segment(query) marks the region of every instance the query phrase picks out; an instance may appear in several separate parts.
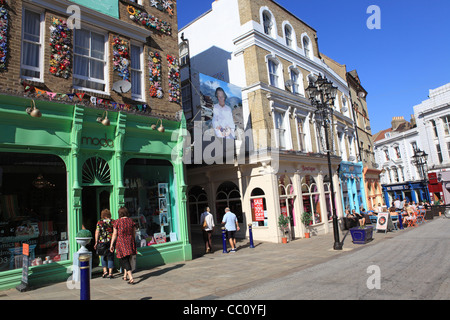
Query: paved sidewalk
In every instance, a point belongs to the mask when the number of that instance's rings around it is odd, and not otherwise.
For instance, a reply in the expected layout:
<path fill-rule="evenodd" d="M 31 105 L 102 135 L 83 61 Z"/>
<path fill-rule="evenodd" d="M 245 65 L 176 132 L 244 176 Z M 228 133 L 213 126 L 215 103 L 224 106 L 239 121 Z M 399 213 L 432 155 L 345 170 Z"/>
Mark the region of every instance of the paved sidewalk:
<path fill-rule="evenodd" d="M 101 278 L 99 274 L 94 274 L 90 284 L 91 288 L 91 300 L 192 300 L 199 299 L 208 300 L 222 297 L 251 287 L 258 283 L 275 279 L 349 253 L 389 239 L 410 230 L 401 230 L 387 233 L 381 233 L 374 232 L 374 240 L 366 245 L 357 245 L 352 243 L 351 236 L 348 231 L 341 231 L 340 238 L 344 243 L 342 251 L 336 251 L 332 249 L 334 241 L 333 233 L 313 237 L 309 239 L 299 239 L 286 244 L 277 244 L 255 241 L 255 248 L 249 248 L 249 241 L 245 239 L 238 242 L 238 249 L 236 253 L 222 253 L 222 241 L 220 236 L 214 237 L 215 252 L 211 254 L 202 254 L 203 246 L 200 234 L 193 234 L 193 260 L 170 264 L 146 270 L 137 270 L 134 274 L 135 284 L 131 285 L 122 280 L 118 272 L 113 280 Z M 0 300 L 80 300 L 80 293 L 79 289 L 69 289 L 66 282 L 51 284 L 33 289 L 22 293 L 15 289 L 0 291 Z"/>

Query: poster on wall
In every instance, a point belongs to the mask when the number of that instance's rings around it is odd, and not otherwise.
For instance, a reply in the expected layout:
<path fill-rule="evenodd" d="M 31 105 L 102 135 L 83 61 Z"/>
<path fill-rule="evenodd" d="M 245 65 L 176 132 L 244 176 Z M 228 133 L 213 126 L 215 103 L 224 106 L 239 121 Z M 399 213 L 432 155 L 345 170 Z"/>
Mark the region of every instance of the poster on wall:
<path fill-rule="evenodd" d="M 166 196 L 168 192 L 168 184 L 166 183 L 158 183 L 158 191 L 159 197 L 166 197 Z"/>
<path fill-rule="evenodd" d="M 265 216 L 264 215 L 264 211 L 263 198 L 256 198 L 258 199 L 253 199 L 254 216 L 255 214 L 254 221 L 260 222 L 258 221 L 264 221 Z"/>

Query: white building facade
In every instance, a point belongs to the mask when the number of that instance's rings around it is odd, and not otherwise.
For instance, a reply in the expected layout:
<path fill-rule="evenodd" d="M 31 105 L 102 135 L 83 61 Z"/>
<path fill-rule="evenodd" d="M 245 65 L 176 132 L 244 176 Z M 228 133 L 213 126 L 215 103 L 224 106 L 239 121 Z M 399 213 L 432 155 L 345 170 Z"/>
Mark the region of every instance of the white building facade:
<path fill-rule="evenodd" d="M 247 224 L 253 224 L 253 237 L 258 240 L 280 242 L 280 231 L 277 224 L 278 218 L 282 213 L 289 217 L 291 235 L 295 238 L 303 237 L 306 228 L 301 224 L 301 214 L 306 211 L 312 211 L 313 221 L 307 228 L 314 234 L 332 232 L 331 215 L 334 208 L 340 218 L 343 214 L 340 184 L 337 170 L 342 158 L 348 160 L 354 158 L 357 145 L 350 104 L 349 89 L 345 79 L 345 71 L 341 74 L 331 69 L 321 57 L 318 49 L 316 31 L 275 2 L 267 0 L 220 0 L 212 2 L 212 9 L 179 30 L 180 56 L 184 67 L 181 71 L 183 98 L 183 106 L 188 123 L 202 119 L 202 101 L 199 89 L 199 79 L 202 74 L 241 87 L 244 130 L 252 129 L 254 142 L 251 148 L 255 151 L 269 151 L 266 158 L 228 166 L 213 165 L 188 168 L 189 202 L 191 225 L 195 225 L 204 206 L 209 205 L 218 223 L 220 223 L 224 207 L 228 206 L 237 213 L 241 227 L 240 238 L 247 235 Z M 323 130 L 315 120 L 314 109 L 305 93 L 308 82 L 319 75 L 325 76 L 339 89 L 334 105 L 335 115 L 330 141 L 334 148 L 332 159 L 333 175 L 329 177 L 323 137 Z M 264 200 L 264 221 L 255 221 L 254 200 Z M 330 183 L 334 185 L 336 202 L 331 204 Z M 183 53 L 190 58 L 183 60 Z M 267 135 L 261 136 L 260 132 L 265 131 Z"/>
<path fill-rule="evenodd" d="M 418 105 L 414 106 L 414 113 L 417 120 L 417 127 L 421 145 L 423 146 L 423 150 L 428 154 L 428 163 L 429 185 L 431 201 L 435 202 L 442 199 L 446 204 L 450 204 L 450 83 L 429 91 L 429 98 Z"/>

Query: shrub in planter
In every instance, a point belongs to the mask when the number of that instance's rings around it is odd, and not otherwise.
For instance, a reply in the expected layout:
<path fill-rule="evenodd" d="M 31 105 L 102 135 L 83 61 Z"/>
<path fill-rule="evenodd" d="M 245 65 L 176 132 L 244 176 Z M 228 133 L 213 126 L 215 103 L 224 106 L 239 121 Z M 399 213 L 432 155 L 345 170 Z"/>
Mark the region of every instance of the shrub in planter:
<path fill-rule="evenodd" d="M 304 225 L 305 226 L 305 230 L 308 230 L 308 226 L 312 223 L 312 213 L 310 212 L 303 212 L 303 214 L 301 216 L 301 221 Z M 310 233 L 305 231 L 305 238 L 309 238 L 310 237 Z"/>
<path fill-rule="evenodd" d="M 282 241 L 285 242 L 287 241 L 286 233 L 288 233 L 289 227 L 289 222 L 290 224 L 289 218 L 281 214 L 278 219 L 278 225 L 283 234 L 283 238 L 281 239 L 286 239 Z"/>

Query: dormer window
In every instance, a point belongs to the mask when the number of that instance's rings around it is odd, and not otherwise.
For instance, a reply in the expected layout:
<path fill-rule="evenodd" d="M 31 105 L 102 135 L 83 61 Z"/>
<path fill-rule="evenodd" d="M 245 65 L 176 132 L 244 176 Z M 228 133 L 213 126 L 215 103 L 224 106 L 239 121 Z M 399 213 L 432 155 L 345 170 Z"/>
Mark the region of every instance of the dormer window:
<path fill-rule="evenodd" d="M 293 37 L 292 28 L 288 25 L 286 25 L 284 29 L 285 33 L 285 38 L 286 44 L 288 47 L 292 47 L 293 43 L 292 35 Z"/>
<path fill-rule="evenodd" d="M 312 59 L 311 50 L 312 52 L 311 43 L 308 37 L 306 36 L 304 36 L 302 41 L 304 50 L 305 57 Z"/>

